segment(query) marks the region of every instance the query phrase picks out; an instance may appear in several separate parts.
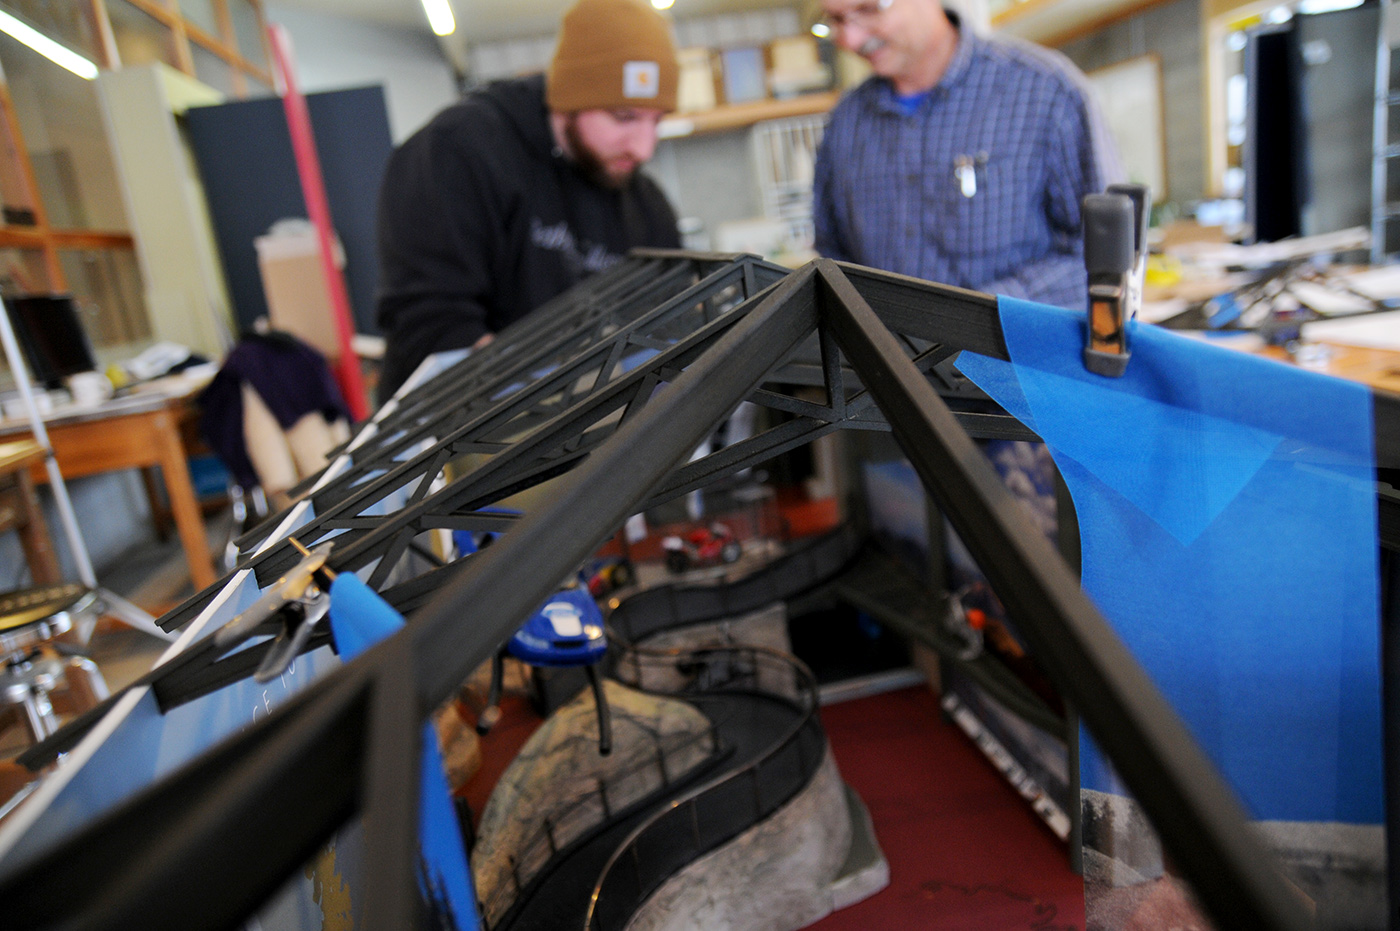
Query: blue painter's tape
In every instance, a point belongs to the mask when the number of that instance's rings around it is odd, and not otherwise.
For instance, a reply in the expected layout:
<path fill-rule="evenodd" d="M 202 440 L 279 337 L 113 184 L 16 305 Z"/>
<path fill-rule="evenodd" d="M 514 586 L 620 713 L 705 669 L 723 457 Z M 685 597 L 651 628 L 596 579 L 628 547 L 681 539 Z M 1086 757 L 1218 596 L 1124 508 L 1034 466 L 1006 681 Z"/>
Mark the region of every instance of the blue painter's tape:
<path fill-rule="evenodd" d="M 1378 572 L 1371 395 L 1365 387 L 1227 349 L 1147 325 L 1132 324 L 1132 358 L 1122 379 L 1098 377 L 1082 367 L 1083 315 L 1001 297 L 1000 313 L 1012 364 L 964 353 L 958 368 L 1046 440 L 1069 487 L 1081 527 L 1084 588 L 1127 643 L 1258 818 L 1374 824 L 1383 821 Z M 1087 745 L 1081 758 L 1084 786 L 1116 792 L 1099 751 Z"/>

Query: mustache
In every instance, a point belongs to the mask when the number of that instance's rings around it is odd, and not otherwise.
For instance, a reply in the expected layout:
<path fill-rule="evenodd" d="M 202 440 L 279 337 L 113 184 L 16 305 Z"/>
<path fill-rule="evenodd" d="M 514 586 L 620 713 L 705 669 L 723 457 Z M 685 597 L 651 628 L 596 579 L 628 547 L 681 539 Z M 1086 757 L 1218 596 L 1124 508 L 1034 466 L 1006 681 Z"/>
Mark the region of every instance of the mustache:
<path fill-rule="evenodd" d="M 885 45 L 884 41 L 874 36 L 870 36 L 857 48 L 857 55 L 866 56 L 873 54 Z"/>

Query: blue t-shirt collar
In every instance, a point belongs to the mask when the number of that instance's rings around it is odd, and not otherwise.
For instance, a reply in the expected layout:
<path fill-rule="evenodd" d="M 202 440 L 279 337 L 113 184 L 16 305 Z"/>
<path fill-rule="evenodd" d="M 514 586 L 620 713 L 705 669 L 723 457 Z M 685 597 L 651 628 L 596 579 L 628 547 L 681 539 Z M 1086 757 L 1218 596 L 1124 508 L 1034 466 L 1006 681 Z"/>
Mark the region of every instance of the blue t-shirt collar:
<path fill-rule="evenodd" d="M 972 29 L 963 27 L 960 17 L 956 12 L 945 8 L 945 12 L 959 36 L 953 57 L 946 71 L 933 88 L 910 95 L 898 95 L 888 79 L 876 78 L 880 88 L 879 102 L 882 109 L 904 116 L 912 116 L 935 91 L 952 87 L 965 78 L 970 69 L 972 60 L 978 48 L 985 41 Z"/>

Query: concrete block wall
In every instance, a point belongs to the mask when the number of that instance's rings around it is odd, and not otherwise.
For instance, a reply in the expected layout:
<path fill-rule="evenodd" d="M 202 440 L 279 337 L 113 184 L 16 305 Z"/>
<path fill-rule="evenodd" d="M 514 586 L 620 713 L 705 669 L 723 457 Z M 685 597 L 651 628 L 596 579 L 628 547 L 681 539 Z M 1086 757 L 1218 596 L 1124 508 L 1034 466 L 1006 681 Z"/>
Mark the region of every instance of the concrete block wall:
<path fill-rule="evenodd" d="M 1086 73 L 1148 54 L 1155 54 L 1161 61 L 1166 147 L 1165 166 L 1169 201 L 1181 207 L 1204 198 L 1206 189 L 1205 138 L 1201 4 L 1200 0 L 1173 0 L 1109 25 L 1092 34 L 1069 41 L 1058 48 Z"/>

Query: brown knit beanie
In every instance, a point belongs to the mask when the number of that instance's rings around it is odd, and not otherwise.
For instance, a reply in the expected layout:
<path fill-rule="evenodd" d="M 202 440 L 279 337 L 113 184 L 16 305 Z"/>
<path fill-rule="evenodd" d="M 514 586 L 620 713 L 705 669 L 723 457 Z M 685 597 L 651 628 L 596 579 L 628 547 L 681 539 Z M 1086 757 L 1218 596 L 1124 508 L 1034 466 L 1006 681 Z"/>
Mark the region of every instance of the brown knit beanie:
<path fill-rule="evenodd" d="M 676 109 L 678 66 L 670 27 L 666 19 L 643 0 L 579 0 L 564 14 L 557 47 L 546 78 L 546 101 L 550 109 L 559 112 L 634 107 L 654 108 L 667 112 Z"/>

